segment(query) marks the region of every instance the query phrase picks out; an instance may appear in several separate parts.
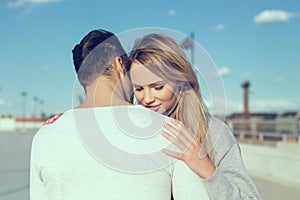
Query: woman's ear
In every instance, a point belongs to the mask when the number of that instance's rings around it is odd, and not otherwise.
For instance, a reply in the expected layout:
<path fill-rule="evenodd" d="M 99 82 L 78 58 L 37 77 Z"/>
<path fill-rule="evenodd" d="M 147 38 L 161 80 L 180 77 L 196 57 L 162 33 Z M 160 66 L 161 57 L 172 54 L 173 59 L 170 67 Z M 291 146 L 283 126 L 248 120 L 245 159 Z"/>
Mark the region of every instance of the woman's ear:
<path fill-rule="evenodd" d="M 119 77 L 123 78 L 125 75 L 125 67 L 124 69 L 122 58 L 118 56 L 119 57 L 116 57 L 114 61 L 115 63 L 115 68 L 119 75 Z"/>

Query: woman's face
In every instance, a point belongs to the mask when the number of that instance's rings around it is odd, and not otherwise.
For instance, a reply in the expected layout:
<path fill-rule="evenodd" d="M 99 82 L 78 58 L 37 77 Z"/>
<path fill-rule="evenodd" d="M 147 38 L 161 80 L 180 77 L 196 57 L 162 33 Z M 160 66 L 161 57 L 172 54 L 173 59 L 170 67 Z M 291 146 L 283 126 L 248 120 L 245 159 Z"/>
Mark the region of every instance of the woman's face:
<path fill-rule="evenodd" d="M 172 109 L 175 104 L 177 99 L 178 91 L 175 87 L 168 84 L 161 78 L 149 70 L 143 65 L 140 62 L 136 61 L 132 63 L 130 71 L 131 80 L 133 85 L 134 94 L 136 98 L 139 103 L 147 108 L 162 114 L 168 113 L 168 111 Z"/>

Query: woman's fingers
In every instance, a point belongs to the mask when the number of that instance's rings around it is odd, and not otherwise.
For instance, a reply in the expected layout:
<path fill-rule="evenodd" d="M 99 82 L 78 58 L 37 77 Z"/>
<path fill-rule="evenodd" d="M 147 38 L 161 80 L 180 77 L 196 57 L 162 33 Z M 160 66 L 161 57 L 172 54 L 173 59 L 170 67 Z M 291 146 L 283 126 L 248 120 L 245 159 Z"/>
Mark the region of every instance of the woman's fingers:
<path fill-rule="evenodd" d="M 62 117 L 60 116 L 64 113 L 59 113 L 55 115 L 54 118 L 56 120 L 60 117 Z"/>
<path fill-rule="evenodd" d="M 198 138 L 196 136 L 191 130 L 191 129 L 185 127 L 184 124 L 177 120 L 173 119 L 171 119 L 172 123 L 172 125 L 168 124 L 165 124 L 165 130 L 169 132 L 163 132 L 162 135 L 171 142 L 179 148 L 182 152 L 183 158 L 185 158 L 188 160 L 192 160 L 197 157 L 201 159 L 207 155 L 203 146 L 200 142 Z M 185 159 L 180 159 L 183 160 Z"/>
<path fill-rule="evenodd" d="M 53 117 L 49 119 L 44 122 L 43 121 L 43 126 L 46 125 L 51 124 L 55 121 L 54 117 Z"/>
<path fill-rule="evenodd" d="M 171 125 L 172 124 L 165 123 L 164 128 L 168 131 L 173 135 L 179 138 L 186 144 L 187 144 L 187 145 L 191 143 L 189 139 L 185 136 L 185 132 L 182 127 L 181 129 L 180 127 L 178 128 Z"/>
<path fill-rule="evenodd" d="M 177 137 L 164 131 L 161 132 L 161 133 L 163 137 L 164 137 L 171 142 L 177 147 L 181 150 L 184 151 L 186 150 L 186 146 L 182 140 L 179 140 L 181 139 Z"/>
<path fill-rule="evenodd" d="M 177 122 L 173 123 L 174 126 L 171 125 L 166 123 L 164 127 L 166 131 L 167 130 L 169 132 L 184 143 L 185 147 L 184 149 L 188 148 L 193 142 L 194 138 L 190 137 L 188 131 L 183 124 L 179 124 L 179 122 Z"/>
<path fill-rule="evenodd" d="M 63 113 L 59 113 L 57 114 L 53 117 L 49 119 L 44 122 L 43 121 L 43 126 L 46 125 L 52 124 L 53 123 L 59 118 L 60 118 Z"/>
<path fill-rule="evenodd" d="M 161 151 L 167 155 L 177 159 L 182 160 L 182 154 L 172 151 L 171 151 L 167 149 L 163 148 Z"/>
<path fill-rule="evenodd" d="M 196 140 L 198 139 L 195 134 L 191 131 L 191 129 L 186 127 L 182 122 L 175 119 L 171 118 L 171 122 L 176 126 L 176 128 L 181 130 L 189 140 L 191 142 L 193 142 L 196 138 Z"/>

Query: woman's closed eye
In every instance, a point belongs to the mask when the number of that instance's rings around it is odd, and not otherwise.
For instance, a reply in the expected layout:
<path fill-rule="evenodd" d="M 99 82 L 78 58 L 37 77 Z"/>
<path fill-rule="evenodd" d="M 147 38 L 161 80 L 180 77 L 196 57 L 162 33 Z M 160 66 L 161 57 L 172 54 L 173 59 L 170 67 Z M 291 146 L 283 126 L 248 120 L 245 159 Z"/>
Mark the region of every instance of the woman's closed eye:
<path fill-rule="evenodd" d="M 142 87 L 136 86 L 135 88 L 134 86 L 134 91 L 142 91 L 144 89 Z"/>
<path fill-rule="evenodd" d="M 164 85 L 161 85 L 153 87 L 156 89 L 154 90 L 162 90 L 164 87 Z"/>

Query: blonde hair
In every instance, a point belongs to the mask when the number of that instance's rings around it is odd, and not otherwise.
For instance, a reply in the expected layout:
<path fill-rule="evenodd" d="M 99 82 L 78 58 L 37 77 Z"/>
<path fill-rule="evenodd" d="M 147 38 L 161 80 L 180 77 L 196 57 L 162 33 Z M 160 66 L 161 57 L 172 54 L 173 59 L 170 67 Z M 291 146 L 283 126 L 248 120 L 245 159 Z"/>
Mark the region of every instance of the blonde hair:
<path fill-rule="evenodd" d="M 207 151 L 211 150 L 211 144 L 208 132 L 209 121 L 210 115 L 200 92 L 200 86 L 196 75 L 188 59 L 183 51 L 180 47 L 174 40 L 167 36 L 162 34 L 150 34 L 136 41 L 129 58 L 131 62 L 138 61 L 169 84 L 179 88 L 180 92 L 179 93 L 177 102 L 169 115 L 171 117 L 181 121 L 195 133 L 200 141 L 205 147 Z M 208 153 L 211 158 L 213 155 L 211 151 Z"/>

